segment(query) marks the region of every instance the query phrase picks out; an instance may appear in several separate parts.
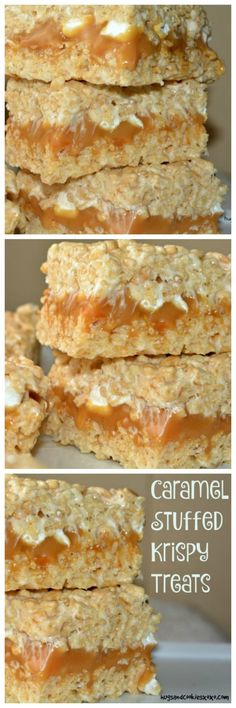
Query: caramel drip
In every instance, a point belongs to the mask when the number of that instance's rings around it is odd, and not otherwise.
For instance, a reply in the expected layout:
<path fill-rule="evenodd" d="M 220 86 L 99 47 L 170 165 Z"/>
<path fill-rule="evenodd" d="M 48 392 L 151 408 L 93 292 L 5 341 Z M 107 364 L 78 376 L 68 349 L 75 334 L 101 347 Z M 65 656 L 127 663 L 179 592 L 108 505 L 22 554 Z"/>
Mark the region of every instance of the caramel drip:
<path fill-rule="evenodd" d="M 174 53 L 181 63 L 181 71 L 188 75 L 189 63 L 189 48 L 187 39 L 184 35 L 178 36 L 171 32 L 164 37 L 158 39 L 157 43 L 152 42 L 144 32 L 135 25 L 119 38 L 113 38 L 100 34 L 107 22 L 96 24 L 94 16 L 90 15 L 86 17 L 83 25 L 69 32 L 70 36 L 66 36 L 63 31 L 52 18 L 42 22 L 37 22 L 30 32 L 15 33 L 11 38 L 12 43 L 23 48 L 40 52 L 48 49 L 55 54 L 69 50 L 72 44 L 76 46 L 82 44 L 86 48 L 93 60 L 98 62 L 101 58 L 105 59 L 108 54 L 112 54 L 118 67 L 130 71 L 134 71 L 140 59 L 159 54 L 166 58 L 170 54 Z M 198 50 L 204 57 L 205 61 L 218 61 L 218 74 L 223 73 L 224 69 L 223 65 L 218 59 L 214 51 L 210 49 L 199 37 L 194 44 L 194 48 Z"/>
<path fill-rule="evenodd" d="M 87 686 L 92 685 L 95 672 L 101 669 L 109 669 L 114 667 L 118 671 L 125 672 L 130 664 L 137 661 L 143 664 L 137 667 L 140 673 L 137 677 L 137 687 L 140 680 L 143 683 L 146 671 L 151 671 L 151 652 L 154 645 L 149 645 L 146 647 L 138 647 L 134 648 L 130 647 L 125 651 L 110 649 L 107 652 L 102 649 L 96 652 L 89 652 L 84 649 L 69 649 L 66 651 L 55 647 L 49 643 L 33 642 L 27 641 L 21 653 L 15 653 L 13 641 L 6 640 L 6 662 L 9 666 L 13 664 L 19 678 L 25 679 L 24 669 L 32 675 L 45 680 L 52 676 L 60 676 L 77 673 L 79 675 L 86 672 Z M 152 677 L 156 674 L 153 669 Z"/>
<path fill-rule="evenodd" d="M 20 137 L 27 142 L 29 146 L 40 145 L 42 149 L 48 148 L 54 156 L 63 153 L 77 158 L 83 150 L 88 147 L 93 147 L 94 155 L 100 148 L 100 140 L 117 148 L 121 148 L 132 143 L 137 135 L 141 135 L 143 137 L 149 133 L 157 132 L 160 140 L 164 140 L 166 135 L 173 134 L 177 130 L 185 126 L 184 143 L 186 145 L 190 144 L 192 139 L 192 128 L 201 129 L 204 122 L 203 116 L 199 114 L 192 116 L 188 116 L 188 121 L 177 115 L 172 117 L 168 123 L 160 125 L 158 117 L 154 115 L 144 116 L 137 114 L 137 118 L 141 121 L 143 125 L 134 125 L 128 120 L 121 121 L 119 125 L 112 129 L 106 129 L 97 124 L 93 123 L 87 114 L 84 114 L 82 118 L 75 124 L 64 127 L 55 126 L 47 124 L 42 121 L 33 121 L 25 125 L 15 125 L 11 119 L 8 120 L 8 134 L 11 133 L 13 140 L 15 127 Z M 99 140 L 99 148 L 95 146 Z"/>
<path fill-rule="evenodd" d="M 6 533 L 5 560 L 13 560 L 18 556 L 27 556 L 29 562 L 33 560 L 38 565 L 42 566 L 57 562 L 58 557 L 61 553 L 64 557 L 70 557 L 70 553 L 77 553 L 86 552 L 87 558 L 95 554 L 103 559 L 107 552 L 113 551 L 113 562 L 116 563 L 120 553 L 124 550 L 130 557 L 137 552 L 139 539 L 138 534 L 133 531 L 126 532 L 121 529 L 118 536 L 112 536 L 106 532 L 101 533 L 97 542 L 80 529 L 77 533 L 66 530 L 68 529 L 63 530 L 70 541 L 70 546 L 66 546 L 51 536 L 47 537 L 44 541 L 36 545 L 27 543 L 21 538 L 16 536 L 13 530 L 11 520 L 6 523 Z"/>
<path fill-rule="evenodd" d="M 72 396 L 59 387 L 53 387 L 54 405 L 60 414 L 70 415 L 74 420 L 78 430 L 88 430 L 95 421 L 102 429 L 111 434 L 121 428 L 128 430 L 135 438 L 137 444 L 143 444 L 140 435 L 145 435 L 153 441 L 163 445 L 173 442 L 184 444 L 186 440 L 204 437 L 207 441 L 207 445 L 210 449 L 212 437 L 220 433 L 229 434 L 231 426 L 231 417 L 228 415 L 224 417 L 219 416 L 209 417 L 199 414 L 189 414 L 182 416 L 167 409 L 144 408 L 140 417 L 126 404 L 113 407 L 108 405 L 103 407 L 91 407 L 89 403 L 77 407 Z"/>
<path fill-rule="evenodd" d="M 31 219 L 32 213 L 38 218 L 46 231 L 53 232 L 57 229 L 57 224 L 65 227 L 68 232 L 73 234 L 80 233 L 97 233 L 102 230 L 103 233 L 110 234 L 183 234 L 190 233 L 194 234 L 199 233 L 218 233 L 218 221 L 220 214 L 215 214 L 193 218 L 189 217 L 166 219 L 159 215 L 144 217 L 137 215 L 136 211 L 127 211 L 120 209 L 112 209 L 103 214 L 93 207 L 86 208 L 81 210 L 75 208 L 70 216 L 67 211 L 59 210 L 53 207 L 42 209 L 37 199 L 21 191 L 20 199 L 20 203 L 24 211 Z"/>
<path fill-rule="evenodd" d="M 54 315 L 67 322 L 71 321 L 76 325 L 80 318 L 82 321 L 83 330 L 87 331 L 96 326 L 107 332 L 111 332 L 122 326 L 126 325 L 130 326 L 133 322 L 142 321 L 150 325 L 160 333 L 162 333 L 167 329 L 174 329 L 178 320 L 184 318 L 189 320 L 189 316 L 197 315 L 198 311 L 198 301 L 193 298 L 185 298 L 185 301 L 188 306 L 188 311 L 178 308 L 171 302 L 166 302 L 160 307 L 153 311 L 149 311 L 143 307 L 138 301 L 132 299 L 127 288 L 122 293 L 115 296 L 113 302 L 105 299 L 100 301 L 95 298 L 83 299 L 77 292 L 58 298 L 51 296 L 50 291 L 45 291 L 44 298 L 44 311 L 50 310 L 53 306 Z"/>

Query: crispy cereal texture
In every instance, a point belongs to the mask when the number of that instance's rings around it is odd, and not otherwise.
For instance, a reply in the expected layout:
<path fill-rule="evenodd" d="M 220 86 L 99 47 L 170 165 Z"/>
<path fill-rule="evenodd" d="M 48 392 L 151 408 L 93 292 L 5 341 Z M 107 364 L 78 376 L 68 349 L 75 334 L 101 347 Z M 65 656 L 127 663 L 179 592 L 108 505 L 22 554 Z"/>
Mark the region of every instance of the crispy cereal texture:
<path fill-rule="evenodd" d="M 14 311 L 6 311 L 5 316 L 5 354 L 6 358 L 14 356 L 22 355 L 37 362 L 38 354 L 38 343 L 36 337 L 36 327 L 39 316 L 39 309 L 36 305 L 30 304 L 23 304 Z"/>
<path fill-rule="evenodd" d="M 93 6 L 83 5 L 46 5 L 22 6 L 14 5 L 6 9 L 6 74 L 28 79 L 37 79 L 47 82 L 57 79 L 82 79 L 94 84 L 109 84 L 125 86 L 154 84 L 169 80 L 183 80 L 189 78 L 196 78 L 201 81 L 213 81 L 223 73 L 224 68 L 214 51 L 208 47 L 210 30 L 205 10 L 199 6 L 136 5 L 122 6 L 97 5 Z"/>
<path fill-rule="evenodd" d="M 121 89 L 117 87 L 97 86 L 77 81 L 62 82 L 57 81 L 47 84 L 41 82 L 10 79 L 7 84 L 7 103 L 10 116 L 7 123 L 6 156 L 9 163 L 39 175 L 45 184 L 64 183 L 70 178 L 77 178 L 97 171 L 104 167 L 136 166 L 141 163 L 157 165 L 161 163 L 197 158 L 206 150 L 207 134 L 203 124 L 207 117 L 206 102 L 206 86 L 194 80 L 138 89 Z"/>
<path fill-rule="evenodd" d="M 132 582 L 140 572 L 141 556 L 138 543 L 142 538 L 144 520 L 143 499 L 125 489 L 107 491 L 101 488 L 85 487 L 56 480 L 25 479 L 9 476 L 6 480 L 6 513 L 7 535 L 6 566 L 6 590 L 54 588 L 54 589 L 103 587 Z M 19 540 L 16 545 L 12 539 Z"/>
<path fill-rule="evenodd" d="M 83 452 L 94 452 L 98 459 L 113 459 L 127 468 L 180 468 L 215 467 L 230 463 L 230 354 L 205 356 L 159 357 L 138 357 L 105 362 L 67 359 L 60 354 L 49 374 L 49 416 L 45 425 L 45 432 L 64 445 L 73 444 Z"/>
<path fill-rule="evenodd" d="M 17 175 L 17 188 L 18 196 L 16 200 L 21 210 L 21 231 L 27 233 L 62 233 L 91 234 L 166 233 L 218 233 L 218 217 L 222 210 L 222 201 L 227 189 L 216 176 L 213 164 L 204 160 L 197 159 L 190 161 L 186 161 L 169 164 L 119 168 L 115 169 L 105 168 L 94 174 L 68 181 L 65 185 L 44 185 L 37 176 L 20 170 Z"/>
<path fill-rule="evenodd" d="M 155 669 L 151 662 L 150 651 L 156 643 L 153 633 L 159 622 L 159 616 L 154 613 L 148 604 L 143 588 L 132 585 L 122 585 L 119 587 L 88 591 L 70 590 L 31 593 L 27 591 L 6 595 L 6 635 L 7 641 L 6 696 L 7 702 L 94 702 L 106 698 L 118 697 L 125 691 L 135 694 L 141 691 L 155 695 L 159 694 L 159 686 L 155 678 Z M 78 668 L 68 674 L 65 670 L 61 676 L 55 666 L 47 677 L 34 671 L 34 675 L 28 671 L 24 663 L 17 671 L 13 654 L 22 654 L 27 647 L 28 656 L 34 651 L 40 663 L 42 644 L 44 648 L 44 669 L 45 667 L 45 645 L 49 655 L 55 648 L 65 652 L 65 663 L 67 651 L 77 651 L 78 659 Z"/>
<path fill-rule="evenodd" d="M 46 397 L 47 387 L 47 383 L 42 370 L 31 361 L 23 356 L 12 357 L 6 361 L 5 370 L 5 443 L 6 453 L 11 453 L 20 452 L 25 453 L 30 451 L 34 446 L 40 433 L 42 423 L 47 413 L 47 402 Z"/>
<path fill-rule="evenodd" d="M 39 341 L 71 356 L 91 359 L 101 356 L 106 358 L 123 357 L 144 353 L 151 355 L 158 354 L 205 353 L 230 351 L 230 259 L 222 254 L 192 250 L 172 245 L 162 247 L 147 243 L 143 244 L 134 240 L 99 241 L 88 244 L 64 242 L 54 245 L 48 250 L 47 262 L 41 267 L 46 276 L 47 289 L 42 299 L 42 307 L 38 329 Z"/>

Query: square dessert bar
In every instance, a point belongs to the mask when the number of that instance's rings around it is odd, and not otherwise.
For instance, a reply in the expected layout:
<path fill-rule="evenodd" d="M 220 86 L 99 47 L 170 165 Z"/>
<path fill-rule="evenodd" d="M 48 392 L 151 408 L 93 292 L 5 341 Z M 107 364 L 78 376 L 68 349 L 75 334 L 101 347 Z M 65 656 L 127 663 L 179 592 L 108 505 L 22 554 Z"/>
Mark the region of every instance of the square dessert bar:
<path fill-rule="evenodd" d="M 91 487 L 86 488 L 76 484 L 69 484 L 61 480 L 40 480 L 7 476 L 6 485 L 6 590 L 16 590 L 21 588 L 36 589 L 88 588 L 112 586 L 133 581 L 140 573 L 141 559 L 139 544 L 142 538 L 144 521 L 143 499 L 126 489 L 112 490 Z"/>
<path fill-rule="evenodd" d="M 208 356 L 184 355 L 180 357 L 173 356 L 150 358 L 142 356 L 105 362 L 70 359 L 60 354 L 49 374 L 49 416 L 45 424 L 45 432 L 64 445 L 73 444 L 83 452 L 94 452 L 98 459 L 113 459 L 128 468 L 173 468 L 216 467 L 230 462 L 230 354 L 213 355 Z"/>
<path fill-rule="evenodd" d="M 167 80 L 181 80 L 192 77 L 201 80 L 213 81 L 224 72 L 223 66 L 215 53 L 208 46 L 210 31 L 206 13 L 200 6 L 166 5 L 89 5 L 35 5 L 27 6 L 13 5 L 6 8 L 6 73 L 28 79 L 37 79 L 48 82 L 58 79 L 82 79 L 95 84 L 112 84 L 126 86 L 160 83 Z"/>
<path fill-rule="evenodd" d="M 64 242 L 52 246 L 48 251 L 47 262 L 41 267 L 46 276 L 47 287 L 42 300 L 43 305 L 37 331 L 39 341 L 73 357 L 92 359 L 99 356 L 107 358 L 132 356 L 139 353 L 154 354 L 208 353 L 230 351 L 230 258 L 217 253 L 206 253 L 173 245 L 161 247 L 151 243 L 143 244 L 138 241 L 124 239 L 117 241 L 99 241 L 88 244 Z"/>
<path fill-rule="evenodd" d="M 7 125 L 6 150 L 6 159 L 11 164 L 40 175 L 43 182 L 49 184 L 66 182 L 70 178 L 77 178 L 97 171 L 104 167 L 136 166 L 140 163 L 145 164 L 156 164 L 199 157 L 206 147 L 207 134 L 203 124 L 207 117 L 206 102 L 206 87 L 195 80 L 161 86 L 143 87 L 139 89 L 121 89 L 117 87 L 96 86 L 77 81 L 45 83 L 10 79 L 7 85 L 7 102 L 10 115 Z"/>
<path fill-rule="evenodd" d="M 27 358 L 37 361 L 38 349 L 38 342 L 36 338 L 36 327 L 39 315 L 39 309 L 36 305 L 30 304 L 26 304 L 17 308 L 16 311 L 6 311 L 5 316 L 5 354 L 6 358 L 22 355 Z"/>
<path fill-rule="evenodd" d="M 72 590 L 37 592 L 22 591 L 6 595 L 6 702 L 33 703 L 60 703 L 95 702 L 107 698 L 116 698 L 126 692 L 137 695 L 139 691 L 149 694 L 158 695 L 160 688 L 155 676 L 156 670 L 152 662 L 151 653 L 156 644 L 154 635 L 160 618 L 148 604 L 147 598 L 142 588 L 127 584 L 116 588 L 94 589 L 90 591 Z"/>
<path fill-rule="evenodd" d="M 40 433 L 42 423 L 47 413 L 47 405 L 46 394 L 47 388 L 46 379 L 40 367 L 35 365 L 31 360 L 21 356 L 12 357 L 6 361 L 5 372 L 5 444 L 7 453 L 24 452 L 29 452 L 34 446 Z"/>
<path fill-rule="evenodd" d="M 140 165 L 136 167 L 105 168 L 93 174 L 69 181 L 64 185 L 56 184 L 51 186 L 42 183 L 39 177 L 20 170 L 17 175 L 17 202 L 21 210 L 22 232 L 29 233 L 90 234 L 125 234 L 218 233 L 218 219 L 222 211 L 222 201 L 227 189 L 215 175 L 215 170 L 211 163 L 201 159 L 158 165 Z"/>

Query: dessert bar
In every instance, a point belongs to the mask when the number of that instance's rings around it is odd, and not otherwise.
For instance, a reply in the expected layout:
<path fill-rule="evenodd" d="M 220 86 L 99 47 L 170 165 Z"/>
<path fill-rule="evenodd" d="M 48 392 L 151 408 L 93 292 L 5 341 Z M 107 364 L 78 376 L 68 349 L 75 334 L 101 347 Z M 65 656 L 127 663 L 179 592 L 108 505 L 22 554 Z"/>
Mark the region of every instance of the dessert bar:
<path fill-rule="evenodd" d="M 196 78 L 201 81 L 213 81 L 224 72 L 223 66 L 215 53 L 208 45 L 211 30 L 203 7 L 186 5 L 116 5 L 11 5 L 6 8 L 6 74 L 28 79 L 37 79 L 48 82 L 58 79 L 82 79 L 95 84 L 109 84 L 125 86 L 152 84 L 170 80 L 183 80 L 187 78 Z"/>
<path fill-rule="evenodd" d="M 90 244 L 66 242 L 55 244 L 48 251 L 47 262 L 43 264 L 42 269 L 46 276 L 47 288 L 42 299 L 43 304 L 37 331 L 39 341 L 71 356 L 92 359 L 96 357 L 124 357 L 140 353 L 153 354 L 167 354 L 224 352 L 230 351 L 230 258 L 218 253 L 207 253 L 174 245 L 162 246 L 124 239 L 117 241 L 96 241 Z"/>
<path fill-rule="evenodd" d="M 45 423 L 45 432 L 63 445 L 73 444 L 85 453 L 94 452 L 98 459 L 113 459 L 128 468 L 180 468 L 217 467 L 230 462 L 230 354 L 213 355 L 208 356 L 186 355 L 179 357 L 170 356 L 151 358 L 142 356 L 106 362 L 70 359 L 60 354 L 49 374 L 49 415 Z"/>
<path fill-rule="evenodd" d="M 37 81 L 25 81 L 10 79 L 7 85 L 7 103 L 10 116 L 7 123 L 6 150 L 6 158 L 9 163 L 39 175 L 45 184 L 64 183 L 70 178 L 77 178 L 97 171 L 104 167 L 136 166 L 140 163 L 157 165 L 164 162 L 172 162 L 200 157 L 206 148 L 207 134 L 203 124 L 207 118 L 206 101 L 206 86 L 194 80 L 160 86 L 143 87 L 139 89 L 121 89 L 117 87 L 96 86 L 77 81 L 62 82 L 58 81 L 47 84 Z"/>
<path fill-rule="evenodd" d="M 29 233 L 90 234 L 149 234 L 218 233 L 218 219 L 222 212 L 222 201 L 227 189 L 215 175 L 215 170 L 211 163 L 201 159 L 152 166 L 140 165 L 136 167 L 105 168 L 94 174 L 85 176 L 62 185 L 55 184 L 50 186 L 42 183 L 39 177 L 20 170 L 17 175 L 17 196 L 16 201 L 21 210 L 22 232 Z"/>
<path fill-rule="evenodd" d="M 91 487 L 85 488 L 78 484 L 70 484 L 61 480 L 47 480 L 43 481 L 9 476 L 6 482 L 6 590 L 10 591 L 25 588 L 34 590 L 48 588 L 58 589 L 69 588 L 86 588 L 113 586 L 123 583 L 130 583 L 140 574 L 141 556 L 139 544 L 142 538 L 144 521 L 143 499 L 125 489 L 109 490 Z"/>
<path fill-rule="evenodd" d="M 142 588 L 127 584 L 119 587 L 88 591 L 78 590 L 69 590 L 32 593 L 26 590 L 6 595 L 6 687 L 7 703 L 57 703 L 96 702 L 103 699 L 119 697 L 125 692 L 133 694 L 144 693 L 158 695 L 160 688 L 155 676 L 156 671 L 151 659 L 151 653 L 156 644 L 154 633 L 160 620 L 148 604 L 147 598 Z"/>

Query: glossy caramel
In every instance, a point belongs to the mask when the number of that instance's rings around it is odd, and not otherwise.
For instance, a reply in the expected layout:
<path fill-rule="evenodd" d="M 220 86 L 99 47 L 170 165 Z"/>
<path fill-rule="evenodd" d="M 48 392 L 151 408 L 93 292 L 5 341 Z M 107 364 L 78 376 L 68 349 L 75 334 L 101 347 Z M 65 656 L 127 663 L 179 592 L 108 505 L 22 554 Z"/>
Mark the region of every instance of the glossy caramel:
<path fill-rule="evenodd" d="M 51 296 L 50 291 L 46 291 L 44 295 L 44 308 L 48 308 L 52 303 L 55 316 L 66 321 L 70 320 L 76 325 L 77 321 L 81 318 L 83 327 L 85 331 L 89 331 L 92 327 L 97 326 L 102 330 L 107 332 L 111 332 L 119 327 L 126 325 L 130 326 L 133 322 L 143 321 L 150 325 L 159 332 L 161 333 L 168 329 L 175 329 L 177 320 L 198 314 L 198 302 L 192 298 L 185 298 L 185 301 L 188 306 L 188 311 L 178 308 L 171 302 L 166 302 L 160 307 L 152 311 L 147 310 L 137 301 L 132 299 L 127 287 L 121 293 L 114 297 L 113 302 L 106 299 L 102 300 L 95 298 L 84 299 L 75 292 L 61 298 L 56 299 Z"/>
<path fill-rule="evenodd" d="M 106 59 L 106 55 L 112 53 L 118 67 L 133 71 L 141 58 L 145 58 L 159 52 L 162 45 L 172 51 L 180 51 L 184 58 L 186 47 L 186 41 L 181 37 L 175 37 L 170 34 L 161 41 L 156 44 L 152 42 L 144 32 L 134 25 L 131 31 L 119 38 L 114 38 L 100 34 L 107 23 L 105 22 L 97 24 L 92 16 L 90 21 L 85 23 L 84 26 L 78 27 L 71 37 L 67 37 L 52 18 L 43 23 L 37 23 L 30 32 L 24 32 L 13 35 L 12 40 L 21 47 L 40 52 L 50 48 L 51 51 L 56 52 L 68 48 L 72 44 L 82 44 L 89 52 L 94 61 L 98 61 L 102 58 Z"/>
<path fill-rule="evenodd" d="M 203 232 L 218 233 L 218 221 L 220 214 L 215 213 L 211 215 L 194 218 L 189 217 L 168 219 L 164 218 L 159 215 L 144 217 L 137 215 L 137 211 L 127 211 L 119 209 L 111 209 L 105 214 L 103 214 L 93 207 L 86 208 L 82 210 L 76 209 L 70 214 L 66 211 L 59 211 L 53 207 L 42 209 L 37 199 L 27 194 L 22 192 L 20 196 L 20 204 L 22 205 L 23 211 L 31 217 L 33 213 L 40 221 L 43 227 L 47 231 L 52 232 L 56 230 L 58 224 L 65 227 L 68 232 L 73 234 L 80 233 L 95 233 L 100 231 L 107 234 L 179 234 L 192 233 L 194 234 Z"/>
<path fill-rule="evenodd" d="M 39 52 L 49 49 L 55 55 L 59 54 L 63 49 L 64 53 L 70 51 L 70 46 L 82 44 L 93 60 L 98 63 L 102 59 L 106 60 L 107 55 L 112 54 L 118 68 L 134 71 L 140 59 L 159 54 L 165 57 L 174 53 L 181 65 L 181 72 L 188 76 L 189 66 L 189 47 L 185 36 L 170 32 L 161 38 L 158 35 L 156 43 L 152 42 L 147 35 L 136 25 L 130 26 L 121 36 L 116 38 L 102 35 L 101 32 L 107 23 L 103 22 L 96 24 L 95 17 L 91 14 L 84 18 L 84 24 L 74 29 L 65 35 L 55 20 L 49 18 L 44 22 L 37 22 L 30 31 L 12 34 L 11 41 L 17 46 Z M 215 53 L 199 37 L 195 42 L 195 47 L 204 57 L 207 62 L 213 61 L 217 58 Z M 223 64 L 218 60 L 217 72 L 219 76 L 224 70 Z"/>
<path fill-rule="evenodd" d="M 86 299 L 82 297 L 76 291 L 57 298 L 47 289 L 44 293 L 44 313 L 46 317 L 50 316 L 51 309 L 53 309 L 54 316 L 60 319 L 61 323 L 71 322 L 75 325 L 80 321 L 82 327 L 85 332 L 89 332 L 94 327 L 105 332 L 111 332 L 124 325 L 131 327 L 135 323 L 135 329 L 129 331 L 129 337 L 137 333 L 138 322 L 144 322 L 162 335 L 167 329 L 175 329 L 179 320 L 183 320 L 188 325 L 190 319 L 199 316 L 201 298 L 182 297 L 188 307 L 187 311 L 181 309 L 171 302 L 165 301 L 162 306 L 151 311 L 143 307 L 138 300 L 134 300 L 130 295 L 129 290 L 126 286 L 122 292 L 113 295 L 112 301 L 107 299 L 99 300 L 98 298 L 92 297 Z M 225 300 L 220 301 L 215 309 L 205 303 L 204 312 L 205 317 L 212 319 L 220 319 L 225 316 L 230 317 L 230 303 Z"/>
<path fill-rule="evenodd" d="M 17 129 L 17 134 L 32 147 L 40 145 L 43 150 L 47 147 L 54 156 L 56 156 L 61 153 L 74 157 L 78 157 L 83 150 L 88 147 L 92 147 L 94 156 L 99 151 L 101 141 L 108 145 L 113 145 L 117 148 L 122 149 L 125 145 L 132 144 L 136 136 L 139 135 L 145 140 L 145 136 L 150 133 L 157 133 L 160 141 L 165 140 L 167 135 L 174 134 L 176 130 L 183 128 L 185 125 L 184 138 L 184 144 L 187 145 L 191 144 L 193 137 L 193 129 L 198 130 L 202 128 L 204 121 L 203 116 L 197 114 L 194 116 L 188 116 L 188 120 L 184 119 L 177 115 L 173 116 L 167 124 L 159 124 L 158 116 L 152 115 L 145 116 L 140 114 L 136 116 L 144 125 L 134 125 L 128 120 L 121 121 L 119 125 L 112 129 L 106 129 L 95 123 L 90 119 L 88 114 L 84 113 L 81 119 L 76 123 L 63 127 L 47 124 L 42 121 L 33 121 L 25 125 L 15 125 L 10 118 L 8 121 L 8 134 L 11 133 L 13 140 L 15 128 Z M 99 146 L 95 145 L 99 140 Z"/>
<path fill-rule="evenodd" d="M 140 417 L 126 404 L 112 407 L 108 405 L 104 407 L 92 407 L 88 404 L 84 404 L 79 407 L 74 403 L 73 396 L 59 387 L 53 387 L 54 404 L 59 413 L 69 415 L 73 418 L 78 429 L 88 431 L 92 423 L 98 423 L 101 429 L 111 434 L 120 429 L 128 430 L 130 434 L 134 436 L 137 445 L 143 444 L 143 437 L 147 437 L 151 441 L 163 446 L 173 442 L 183 445 L 188 440 L 202 438 L 208 442 L 206 447 L 210 449 L 212 438 L 218 434 L 229 434 L 231 429 L 231 419 L 230 415 L 224 416 L 209 417 L 199 414 L 188 414 L 183 416 L 168 409 L 158 409 L 148 407 L 144 408 Z"/>
<path fill-rule="evenodd" d="M 87 684 L 92 686 L 95 672 L 101 669 L 109 669 L 113 667 L 118 671 L 124 672 L 131 662 L 142 662 L 142 668 L 139 676 L 137 676 L 137 686 L 146 682 L 146 671 L 151 672 L 151 676 L 154 677 L 155 673 L 151 665 L 151 652 L 154 645 L 149 645 L 146 647 L 138 647 L 134 648 L 130 647 L 124 651 L 111 649 L 107 651 L 102 650 L 95 652 L 89 652 L 83 649 L 69 649 L 66 651 L 55 647 L 49 643 L 34 642 L 26 641 L 24 649 L 21 653 L 14 653 L 14 644 L 10 640 L 6 640 L 6 662 L 9 666 L 13 665 L 19 679 L 25 679 L 24 669 L 35 678 L 40 678 L 46 680 L 53 676 L 61 676 L 71 674 L 80 674 L 86 672 Z"/>
<path fill-rule="evenodd" d="M 119 560 L 119 555 L 124 550 L 131 556 L 138 551 L 138 546 L 139 538 L 137 533 L 133 531 L 126 532 L 121 529 L 118 536 L 112 535 L 105 532 L 101 533 L 97 542 L 80 529 L 76 533 L 65 529 L 65 533 L 71 542 L 69 546 L 61 543 L 52 536 L 47 537 L 40 544 L 28 544 L 21 538 L 16 536 L 12 528 L 11 520 L 6 523 L 5 559 L 9 561 L 13 561 L 21 556 L 26 556 L 29 562 L 33 561 L 38 565 L 42 566 L 56 563 L 59 555 L 69 558 L 72 553 L 80 554 L 81 552 L 86 553 L 88 557 L 94 553 L 103 559 L 106 553 L 113 550 L 114 557 L 113 560 L 115 565 Z"/>
<path fill-rule="evenodd" d="M 49 147 L 50 151 L 55 155 L 61 152 L 70 156 L 77 157 L 85 148 L 94 146 L 96 142 L 101 141 L 114 145 L 118 148 L 122 148 L 123 146 L 132 142 L 137 134 L 151 132 L 154 128 L 154 118 L 146 116 L 136 115 L 142 122 L 144 126 L 133 125 L 127 120 L 122 121 L 120 124 L 111 130 L 103 128 L 98 124 L 93 123 L 86 113 L 83 117 L 75 126 L 60 127 L 46 124 L 42 122 L 33 122 L 23 126 L 16 126 L 22 139 L 26 140 L 30 146 L 38 145 L 40 144 L 42 148 Z"/>

